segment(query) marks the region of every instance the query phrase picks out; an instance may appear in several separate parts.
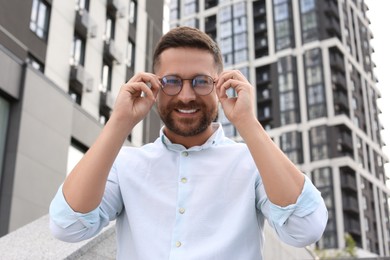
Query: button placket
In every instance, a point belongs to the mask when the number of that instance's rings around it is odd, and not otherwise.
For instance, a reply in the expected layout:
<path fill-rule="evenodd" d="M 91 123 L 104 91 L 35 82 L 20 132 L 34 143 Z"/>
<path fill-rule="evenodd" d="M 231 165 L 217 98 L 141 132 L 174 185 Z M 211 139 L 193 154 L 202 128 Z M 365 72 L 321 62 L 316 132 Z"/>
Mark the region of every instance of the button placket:
<path fill-rule="evenodd" d="M 178 154 L 179 158 L 179 167 L 178 184 L 178 188 L 176 206 L 176 216 L 172 239 L 172 248 L 171 257 L 175 256 L 180 255 L 182 251 L 180 248 L 183 247 L 183 243 L 185 238 L 181 235 L 186 233 L 185 228 L 184 221 L 185 223 L 184 215 L 186 211 L 186 201 L 188 197 L 188 185 L 189 180 L 187 175 L 190 169 L 191 169 L 188 161 L 191 154 L 187 151 L 182 151 Z"/>

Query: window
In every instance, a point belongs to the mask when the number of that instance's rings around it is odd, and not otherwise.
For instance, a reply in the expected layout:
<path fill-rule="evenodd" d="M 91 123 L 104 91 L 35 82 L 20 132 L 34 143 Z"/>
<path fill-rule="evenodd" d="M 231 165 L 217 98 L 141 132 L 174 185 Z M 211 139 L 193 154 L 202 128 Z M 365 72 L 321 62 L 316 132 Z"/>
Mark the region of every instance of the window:
<path fill-rule="evenodd" d="M 307 13 L 305 12 L 313 11 L 315 8 L 315 0 L 302 0 L 300 1 L 301 13 Z"/>
<path fill-rule="evenodd" d="M 73 40 L 71 52 L 71 60 L 73 65 L 80 65 L 84 66 L 85 56 L 85 39 L 84 39 L 77 34 L 75 34 Z"/>
<path fill-rule="evenodd" d="M 282 4 L 275 6 L 274 14 L 276 16 L 274 17 L 275 21 L 279 21 L 287 19 L 289 15 L 288 9 L 288 5 L 286 4 Z"/>
<path fill-rule="evenodd" d="M 106 63 L 104 63 L 103 66 L 102 71 L 101 86 L 101 90 L 102 92 L 106 92 L 110 90 L 111 90 L 111 86 L 112 70 L 112 66 Z"/>
<path fill-rule="evenodd" d="M 105 33 L 104 35 L 106 40 L 113 39 L 115 38 L 115 19 L 111 17 L 107 14 L 106 22 Z"/>
<path fill-rule="evenodd" d="M 328 148 L 327 139 L 328 141 L 327 132 L 327 127 L 325 126 L 318 126 L 318 127 L 311 128 L 310 133 L 311 151 L 312 161 L 324 159 L 328 158 Z"/>
<path fill-rule="evenodd" d="M 33 0 L 32 9 L 30 20 L 30 29 L 40 38 L 44 40 L 47 40 L 48 34 L 49 20 L 50 12 L 50 8 L 47 3 L 43 0 Z"/>
<path fill-rule="evenodd" d="M 89 0 L 76 0 L 76 5 L 79 11 L 80 10 L 89 10 Z"/>
<path fill-rule="evenodd" d="M 295 108 L 295 99 L 294 94 L 291 90 L 290 92 L 281 93 L 280 96 L 280 110 L 282 111 L 291 110 Z"/>
<path fill-rule="evenodd" d="M 127 66 L 134 69 L 135 53 L 135 47 L 133 42 L 129 39 L 128 41 L 126 57 Z"/>
<path fill-rule="evenodd" d="M 67 170 L 67 175 L 68 175 L 85 154 L 88 148 L 77 141 L 73 139 L 72 138 L 71 143 L 68 149 L 68 153 Z"/>
<path fill-rule="evenodd" d="M 321 85 L 314 85 L 316 86 L 309 87 L 308 90 L 308 104 L 311 105 L 320 104 L 324 103 L 325 97 L 324 99 L 323 86 Z"/>
<path fill-rule="evenodd" d="M 43 73 L 44 71 L 44 67 L 43 63 L 42 63 L 36 58 L 30 54 L 29 54 L 27 58 L 27 63 L 29 64 L 35 69 Z"/>
<path fill-rule="evenodd" d="M 136 24 L 137 16 L 137 2 L 134 0 L 130 0 L 129 7 L 129 13 L 128 11 L 129 17 L 129 22 L 132 24 Z"/>
<path fill-rule="evenodd" d="M 5 144 L 6 146 L 8 124 L 9 116 L 10 105 L 8 101 L 4 99 L 0 96 L 0 187 L 1 185 L 1 178 L 4 160 Z"/>

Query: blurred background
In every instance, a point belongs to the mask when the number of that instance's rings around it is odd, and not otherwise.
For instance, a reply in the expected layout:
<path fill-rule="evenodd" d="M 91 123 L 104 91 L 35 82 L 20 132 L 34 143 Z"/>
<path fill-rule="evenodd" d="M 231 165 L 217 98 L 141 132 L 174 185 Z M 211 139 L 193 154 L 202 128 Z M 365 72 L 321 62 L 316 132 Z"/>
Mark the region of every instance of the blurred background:
<path fill-rule="evenodd" d="M 386 1 L 362 0 L 169 0 L 162 1 L 140 0 L 86 0 L 66 1 L 44 0 L 10 1 L 0 0 L 0 237 L 0 247 L 13 240 L 20 230 L 39 230 L 49 236 L 44 225 L 29 226 L 37 220 L 46 223 L 49 204 L 59 186 L 72 168 L 88 149 L 110 116 L 114 101 L 121 85 L 139 71 L 151 71 L 153 49 L 160 37 L 170 28 L 182 25 L 197 27 L 211 36 L 220 45 L 226 69 L 239 69 L 256 88 L 256 110 L 258 119 L 275 142 L 300 169 L 308 175 L 321 192 L 329 211 L 329 221 L 322 239 L 314 245 L 291 253 L 293 249 L 275 242 L 266 244 L 266 259 L 309 259 L 340 256 L 371 257 L 390 257 L 389 188 L 388 156 L 390 105 L 388 62 L 390 44 L 386 27 L 390 22 L 387 13 L 390 4 Z M 149 114 L 129 135 L 125 145 L 139 146 L 155 140 L 162 125 L 154 108 Z M 220 111 L 218 120 L 222 125 L 227 136 L 237 141 L 242 141 L 235 128 Z M 290 256 L 274 255 L 277 251 L 285 253 Z M 272 242 L 273 231 L 266 231 Z"/>

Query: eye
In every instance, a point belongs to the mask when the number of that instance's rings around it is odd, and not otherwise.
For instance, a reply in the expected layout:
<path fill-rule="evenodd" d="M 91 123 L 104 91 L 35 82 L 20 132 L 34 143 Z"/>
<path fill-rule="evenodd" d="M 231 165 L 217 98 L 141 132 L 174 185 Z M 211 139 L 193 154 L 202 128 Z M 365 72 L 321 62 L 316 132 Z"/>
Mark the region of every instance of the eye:
<path fill-rule="evenodd" d="M 163 77 L 162 80 L 163 85 L 181 85 L 181 81 L 180 78 L 173 76 L 165 76 L 167 77 Z"/>
<path fill-rule="evenodd" d="M 209 77 L 205 76 L 198 76 L 196 77 L 195 77 L 193 81 L 194 83 L 194 85 L 206 85 L 210 84 L 210 80 L 211 81 Z"/>

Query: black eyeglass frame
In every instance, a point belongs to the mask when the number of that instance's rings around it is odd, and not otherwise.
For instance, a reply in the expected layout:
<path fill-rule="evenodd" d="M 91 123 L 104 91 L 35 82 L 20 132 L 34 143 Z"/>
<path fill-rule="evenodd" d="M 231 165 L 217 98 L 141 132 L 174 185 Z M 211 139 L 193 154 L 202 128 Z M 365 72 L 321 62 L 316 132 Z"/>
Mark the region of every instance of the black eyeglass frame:
<path fill-rule="evenodd" d="M 179 94 L 183 88 L 183 84 L 185 80 L 190 80 L 191 82 L 191 86 L 194 91 L 197 95 L 203 96 L 207 96 L 208 95 L 213 91 L 216 81 L 211 76 L 205 75 L 197 75 L 192 78 L 186 79 L 184 79 L 176 75 L 165 75 L 159 79 L 161 83 L 161 89 L 166 95 L 171 96 L 175 96 Z M 180 87 L 177 93 L 173 94 L 167 93 L 165 90 L 164 91 L 166 82 L 164 84 L 164 80 L 166 81 L 168 77 L 172 77 L 178 80 L 180 80 Z M 194 81 L 199 77 L 205 77 L 207 78 L 209 83 L 212 83 L 212 87 L 211 87 L 209 92 L 205 94 L 196 92 L 198 91 L 196 90 L 200 88 L 197 88 L 195 83 Z"/>

